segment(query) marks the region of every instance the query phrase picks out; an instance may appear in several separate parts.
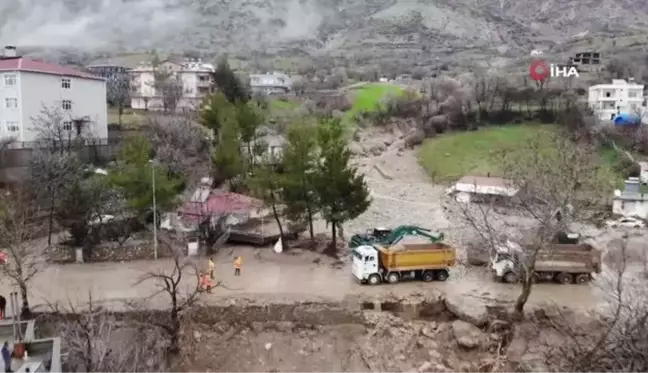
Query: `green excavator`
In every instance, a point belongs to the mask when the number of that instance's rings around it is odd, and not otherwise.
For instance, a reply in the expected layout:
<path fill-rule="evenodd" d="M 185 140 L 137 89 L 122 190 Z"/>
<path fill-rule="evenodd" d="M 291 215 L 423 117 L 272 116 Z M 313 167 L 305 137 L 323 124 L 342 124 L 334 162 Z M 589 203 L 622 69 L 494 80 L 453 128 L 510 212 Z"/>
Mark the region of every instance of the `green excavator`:
<path fill-rule="evenodd" d="M 444 234 L 416 226 L 408 225 L 402 225 L 393 229 L 383 228 L 375 228 L 367 230 L 366 233 L 353 235 L 349 242 L 349 248 L 352 249 L 364 245 L 369 245 L 378 244 L 389 247 L 390 246 L 395 245 L 407 236 L 421 236 L 427 238 L 431 242 L 441 242 L 444 238 Z"/>

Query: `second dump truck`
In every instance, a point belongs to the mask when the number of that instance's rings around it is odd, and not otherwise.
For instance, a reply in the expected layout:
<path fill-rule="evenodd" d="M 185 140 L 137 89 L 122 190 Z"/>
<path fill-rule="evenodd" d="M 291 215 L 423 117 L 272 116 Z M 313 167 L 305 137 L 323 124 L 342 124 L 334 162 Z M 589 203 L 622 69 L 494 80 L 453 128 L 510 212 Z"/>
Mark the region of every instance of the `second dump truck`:
<path fill-rule="evenodd" d="M 376 285 L 385 282 L 393 284 L 402 280 L 417 279 L 428 282 L 433 280 L 444 281 L 449 277 L 449 269 L 456 264 L 456 249 L 444 243 L 413 243 L 411 244 L 398 244 L 388 248 L 378 245 L 363 245 L 353 249 L 353 260 L 352 271 L 355 278 L 362 283 Z"/>
<path fill-rule="evenodd" d="M 601 260 L 602 253 L 589 244 L 567 244 L 554 243 L 548 248 L 539 250 L 536 257 L 534 269 L 534 281 L 554 281 L 561 284 L 568 284 L 572 283 L 581 284 L 589 282 L 592 278 L 592 274 L 597 274 L 601 272 Z M 515 283 L 524 275 L 526 266 L 523 253 L 521 247 L 502 247 L 497 250 L 496 254 L 491 260 L 491 270 L 497 280 L 509 283 Z M 533 248 L 526 251 L 531 253 Z"/>

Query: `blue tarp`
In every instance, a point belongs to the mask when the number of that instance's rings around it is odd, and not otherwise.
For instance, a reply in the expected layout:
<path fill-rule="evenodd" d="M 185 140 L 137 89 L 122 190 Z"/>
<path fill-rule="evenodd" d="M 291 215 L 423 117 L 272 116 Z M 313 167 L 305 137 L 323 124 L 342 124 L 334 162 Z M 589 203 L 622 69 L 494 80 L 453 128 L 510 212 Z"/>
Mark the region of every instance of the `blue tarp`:
<path fill-rule="evenodd" d="M 637 125 L 641 124 L 641 119 L 639 116 L 632 114 L 624 113 L 620 113 L 613 120 L 615 125 L 620 126 Z"/>

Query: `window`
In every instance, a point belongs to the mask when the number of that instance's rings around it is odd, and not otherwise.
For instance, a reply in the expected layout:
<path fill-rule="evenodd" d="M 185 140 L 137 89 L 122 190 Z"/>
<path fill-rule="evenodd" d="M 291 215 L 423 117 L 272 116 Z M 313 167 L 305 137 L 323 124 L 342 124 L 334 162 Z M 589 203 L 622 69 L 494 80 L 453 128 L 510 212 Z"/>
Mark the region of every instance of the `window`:
<path fill-rule="evenodd" d="M 72 102 L 69 100 L 63 100 L 62 103 L 62 109 L 67 110 L 71 110 L 72 108 Z"/>
<path fill-rule="evenodd" d="M 12 121 L 8 121 L 7 124 L 7 131 L 10 132 L 19 132 L 19 129 L 18 122 Z"/>
<path fill-rule="evenodd" d="M 16 108 L 18 107 L 18 103 L 16 98 L 6 98 L 5 100 L 5 104 L 6 108 Z"/>
<path fill-rule="evenodd" d="M 637 92 L 635 91 L 629 91 L 628 93 L 628 97 L 631 98 L 633 98 L 637 97 Z"/>
<path fill-rule="evenodd" d="M 71 87 L 71 79 L 67 78 L 62 78 L 61 83 L 62 88 L 65 89 L 70 89 Z"/>
<path fill-rule="evenodd" d="M 67 131 L 71 131 L 72 129 L 72 122 L 70 121 L 64 121 L 63 124 L 63 129 Z"/>
<path fill-rule="evenodd" d="M 5 86 L 15 86 L 16 84 L 16 75 L 14 74 L 5 74 L 4 77 L 4 82 Z"/>

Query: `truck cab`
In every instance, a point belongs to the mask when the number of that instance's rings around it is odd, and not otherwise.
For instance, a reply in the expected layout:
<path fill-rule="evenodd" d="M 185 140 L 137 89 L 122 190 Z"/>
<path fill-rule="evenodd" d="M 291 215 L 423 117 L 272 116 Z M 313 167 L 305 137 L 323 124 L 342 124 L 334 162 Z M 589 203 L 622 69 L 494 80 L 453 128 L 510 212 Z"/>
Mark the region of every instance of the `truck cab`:
<path fill-rule="evenodd" d="M 352 267 L 352 273 L 357 280 L 361 282 L 368 282 L 375 285 L 382 281 L 382 277 L 380 273 L 379 256 L 378 250 L 372 246 L 364 245 L 354 248 L 352 254 L 353 258 Z"/>

